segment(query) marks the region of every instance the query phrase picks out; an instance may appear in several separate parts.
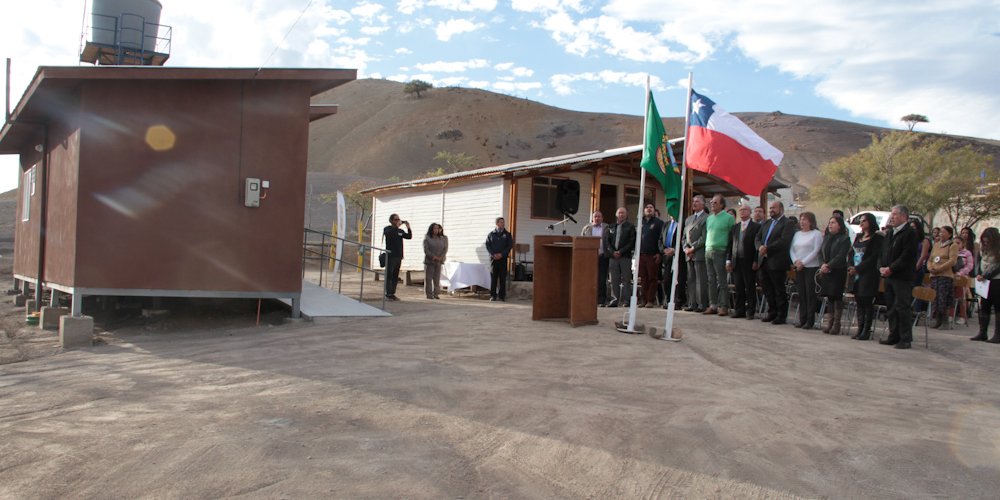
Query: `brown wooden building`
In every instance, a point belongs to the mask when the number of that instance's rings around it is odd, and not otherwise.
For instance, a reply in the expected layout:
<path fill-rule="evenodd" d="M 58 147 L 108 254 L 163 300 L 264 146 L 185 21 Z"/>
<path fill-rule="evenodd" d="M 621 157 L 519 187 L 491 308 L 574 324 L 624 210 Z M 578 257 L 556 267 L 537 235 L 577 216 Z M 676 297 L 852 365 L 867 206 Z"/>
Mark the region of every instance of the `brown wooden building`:
<path fill-rule="evenodd" d="M 296 316 L 301 292 L 301 261 L 309 121 L 336 112 L 335 106 L 310 105 L 312 96 L 357 78 L 355 69 L 239 69 L 140 67 L 40 67 L 0 133 L 0 154 L 20 154 L 21 177 L 15 234 L 14 275 L 26 290 L 29 283 L 72 295 L 72 315 L 80 316 L 83 295 L 187 297 L 291 298 Z"/>

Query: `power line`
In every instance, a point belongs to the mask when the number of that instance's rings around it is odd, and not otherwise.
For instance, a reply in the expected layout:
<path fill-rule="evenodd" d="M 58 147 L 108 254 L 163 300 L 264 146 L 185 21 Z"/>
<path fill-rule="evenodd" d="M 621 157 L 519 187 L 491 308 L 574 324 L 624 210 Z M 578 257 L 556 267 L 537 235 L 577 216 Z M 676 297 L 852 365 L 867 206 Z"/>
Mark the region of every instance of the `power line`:
<path fill-rule="evenodd" d="M 305 7 L 300 12 L 296 19 L 286 32 L 281 41 L 277 44 L 269 55 L 255 72 L 254 77 L 258 74 L 285 41 L 301 19 L 306 11 L 310 8 L 314 0 L 309 0 Z"/>

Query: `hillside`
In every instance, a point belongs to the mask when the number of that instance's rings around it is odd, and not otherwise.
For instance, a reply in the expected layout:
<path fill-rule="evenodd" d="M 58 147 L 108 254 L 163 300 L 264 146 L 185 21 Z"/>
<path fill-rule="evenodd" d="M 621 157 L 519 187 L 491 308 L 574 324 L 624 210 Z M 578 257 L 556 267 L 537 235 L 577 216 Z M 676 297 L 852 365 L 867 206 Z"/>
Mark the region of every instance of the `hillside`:
<path fill-rule="evenodd" d="M 404 179 L 419 177 L 428 171 L 445 165 L 433 158 L 440 150 L 467 154 L 477 158 L 474 168 L 585 151 L 639 144 L 642 140 L 642 116 L 577 112 L 556 108 L 527 100 L 481 90 L 461 88 L 437 88 L 418 98 L 403 94 L 403 83 L 368 79 L 349 83 L 316 97 L 315 102 L 340 104 L 338 114 L 312 123 L 309 171 L 364 176 L 385 179 L 394 176 Z M 870 144 L 871 135 L 888 129 L 835 120 L 785 114 L 777 111 L 769 113 L 735 113 L 765 139 L 786 154 L 778 174 L 792 184 L 796 195 L 804 193 L 816 180 L 819 167 L 826 162 L 851 154 Z M 1000 142 L 954 137 L 959 141 L 977 144 L 1000 161 Z M 664 119 L 668 134 L 673 137 L 682 136 L 683 121 L 681 117 Z"/>

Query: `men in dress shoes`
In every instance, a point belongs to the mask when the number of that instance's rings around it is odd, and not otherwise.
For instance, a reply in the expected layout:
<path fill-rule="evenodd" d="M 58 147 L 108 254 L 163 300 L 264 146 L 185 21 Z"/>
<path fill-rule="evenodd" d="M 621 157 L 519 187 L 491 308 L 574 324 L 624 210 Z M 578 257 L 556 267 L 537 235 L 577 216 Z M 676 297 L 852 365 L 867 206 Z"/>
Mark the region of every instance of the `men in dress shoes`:
<path fill-rule="evenodd" d="M 912 340 L 912 319 L 911 306 L 917 256 L 916 251 L 918 241 L 916 233 L 910 226 L 908 208 L 897 204 L 891 209 L 879 273 L 884 278 L 885 288 L 885 301 L 888 307 L 887 316 L 890 335 L 879 342 L 884 345 L 892 345 L 898 349 L 910 349 Z"/>
<path fill-rule="evenodd" d="M 688 302 L 685 311 L 704 312 L 708 306 L 709 298 L 707 270 L 705 256 L 706 227 L 707 213 L 705 209 L 705 203 L 703 195 L 695 195 L 692 199 L 692 207 L 693 213 L 684 221 L 683 240 L 683 249 L 687 266 L 687 294 Z"/>
<path fill-rule="evenodd" d="M 755 240 L 761 225 L 751 219 L 751 208 L 747 205 L 741 205 L 738 211 L 740 220 L 733 225 L 730 235 L 726 263 L 727 269 L 732 275 L 735 288 L 735 297 L 732 317 L 754 319 L 757 302 L 756 286 L 757 282 L 757 248 Z"/>
<path fill-rule="evenodd" d="M 788 296 L 785 284 L 787 272 L 791 268 L 790 248 L 792 240 L 798 228 L 797 219 L 784 216 L 783 202 L 773 201 L 769 206 L 769 219 L 763 223 L 755 239 L 758 250 L 758 266 L 761 270 L 761 283 L 768 305 L 768 310 L 762 321 L 783 325 L 786 321 L 788 309 Z"/>

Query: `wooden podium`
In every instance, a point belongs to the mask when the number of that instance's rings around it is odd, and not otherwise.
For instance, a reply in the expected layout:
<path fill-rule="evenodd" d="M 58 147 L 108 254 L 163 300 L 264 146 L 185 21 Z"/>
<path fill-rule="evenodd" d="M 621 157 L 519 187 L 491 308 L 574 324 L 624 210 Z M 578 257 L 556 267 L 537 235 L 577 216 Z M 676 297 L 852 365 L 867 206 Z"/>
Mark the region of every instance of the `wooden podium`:
<path fill-rule="evenodd" d="M 573 327 L 589 324 L 597 324 L 597 294 L 598 250 L 601 239 L 597 237 L 554 235 L 536 235 L 534 239 L 534 267 L 532 320 L 567 320 Z"/>

